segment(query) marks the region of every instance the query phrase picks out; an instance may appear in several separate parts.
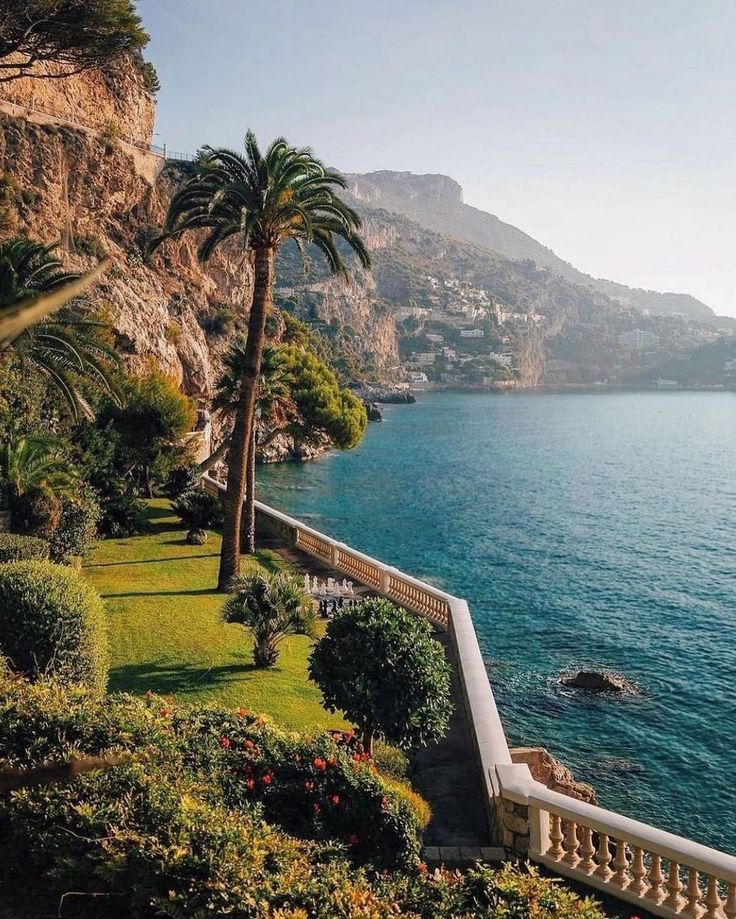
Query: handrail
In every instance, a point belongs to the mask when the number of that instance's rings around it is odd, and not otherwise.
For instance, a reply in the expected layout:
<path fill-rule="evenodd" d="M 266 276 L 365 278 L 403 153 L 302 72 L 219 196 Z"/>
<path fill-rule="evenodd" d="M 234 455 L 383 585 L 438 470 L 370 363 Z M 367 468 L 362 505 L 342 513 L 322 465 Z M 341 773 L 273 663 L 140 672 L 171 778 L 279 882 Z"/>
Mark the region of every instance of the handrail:
<path fill-rule="evenodd" d="M 668 919 L 684 915 L 693 919 L 736 919 L 736 857 L 608 810 L 555 792 L 533 779 L 528 765 L 513 763 L 466 601 L 445 592 L 354 549 L 261 502 L 256 502 L 256 512 L 290 535 L 295 545 L 340 571 L 362 571 L 365 577 L 357 579 L 447 629 L 456 660 L 468 723 L 484 782 L 484 798 L 490 822 L 503 836 L 503 843 L 508 849 L 554 869 L 558 873 Z M 202 479 L 205 489 L 220 494 L 226 487 L 205 474 Z"/>

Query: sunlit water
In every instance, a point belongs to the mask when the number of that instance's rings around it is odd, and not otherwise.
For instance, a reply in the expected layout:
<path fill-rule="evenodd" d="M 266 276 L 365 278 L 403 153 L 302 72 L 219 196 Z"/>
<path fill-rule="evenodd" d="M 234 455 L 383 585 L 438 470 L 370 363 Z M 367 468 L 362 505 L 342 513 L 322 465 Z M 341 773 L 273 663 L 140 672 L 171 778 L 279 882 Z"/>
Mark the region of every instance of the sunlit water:
<path fill-rule="evenodd" d="M 467 394 L 427 393 L 413 406 L 386 406 L 384 423 L 372 426 L 361 448 L 304 465 L 284 464 L 259 471 L 260 498 L 335 537 L 468 599 L 508 736 L 514 744 L 543 744 L 597 788 L 602 805 L 736 853 L 736 453 L 736 393 Z M 582 667 L 622 671 L 642 687 L 638 697 L 593 697 L 562 689 L 555 680 L 562 672 Z"/>

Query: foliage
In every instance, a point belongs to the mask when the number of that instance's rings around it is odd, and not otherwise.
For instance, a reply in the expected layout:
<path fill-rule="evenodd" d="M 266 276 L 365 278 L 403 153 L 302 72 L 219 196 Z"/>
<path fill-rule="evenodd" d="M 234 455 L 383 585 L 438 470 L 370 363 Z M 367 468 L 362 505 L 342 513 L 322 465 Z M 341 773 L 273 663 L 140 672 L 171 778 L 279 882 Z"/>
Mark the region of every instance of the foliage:
<path fill-rule="evenodd" d="M 220 497 L 198 488 L 188 490 L 172 503 L 172 509 L 189 530 L 202 529 L 207 529 L 221 526 L 223 519 L 223 507 Z"/>
<path fill-rule="evenodd" d="M 131 472 L 150 498 L 154 479 L 164 480 L 170 470 L 181 463 L 188 453 L 182 442 L 184 434 L 193 428 L 196 412 L 193 402 L 181 392 L 174 382 L 161 371 L 153 369 L 141 377 L 128 376 L 121 387 L 122 405 L 107 401 L 99 411 L 99 421 L 101 428 L 110 422 L 117 433 L 118 464 Z"/>
<path fill-rule="evenodd" d="M 137 482 L 132 478 L 126 465 L 128 458 L 121 445 L 122 433 L 113 421 L 98 418 L 93 423 L 85 422 L 74 430 L 74 442 L 77 452 L 77 461 L 83 478 L 94 490 L 102 512 L 98 526 L 101 535 L 116 537 L 132 536 L 142 532 L 146 525 L 146 506 L 136 496 Z"/>
<path fill-rule="evenodd" d="M 152 95 L 156 95 L 160 90 L 161 86 L 157 71 L 154 64 L 145 60 L 140 52 L 135 52 L 132 57 L 133 61 L 141 76 L 146 90 Z"/>
<path fill-rule="evenodd" d="M 278 645 L 289 635 L 301 634 L 311 636 L 314 632 L 314 609 L 311 601 L 296 578 L 282 573 L 273 575 L 257 574 L 239 578 L 233 584 L 223 608 L 224 622 L 240 624 L 251 630 L 254 638 L 253 656 L 255 667 L 268 667 L 274 665 L 278 658 Z"/>
<path fill-rule="evenodd" d="M 325 636 L 317 643 L 310 656 L 309 674 L 321 689 L 325 705 L 330 711 L 341 710 L 348 719 L 360 727 L 369 750 L 375 734 L 403 749 L 410 749 L 436 741 L 446 733 L 452 708 L 450 696 L 450 668 L 441 645 L 431 637 L 431 627 L 427 621 L 382 599 L 371 599 L 340 613 L 328 624 Z"/>
<path fill-rule="evenodd" d="M 46 561 L 36 560 L 10 563 L 0 566 L 0 650 L 7 658 L 13 669 L 35 679 L 51 673 L 64 682 L 84 682 L 96 692 L 104 692 L 107 679 L 107 659 L 104 611 L 100 599 L 86 580 L 72 570 Z"/>
<path fill-rule="evenodd" d="M 63 891 L 102 892 L 121 898 L 127 915 L 141 919 L 153 913 L 171 919 L 210 915 L 310 919 L 457 919 L 470 916 L 503 919 L 530 915 L 538 919 L 602 919 L 599 909 L 533 871 L 476 866 L 465 873 L 444 871 L 429 873 L 417 864 L 417 824 L 406 806 L 365 763 L 357 763 L 326 737 L 310 740 L 276 731 L 248 712 L 206 708 L 182 709 L 158 697 L 109 696 L 101 705 L 79 688 L 65 690 L 53 683 L 32 684 L 0 674 L 0 748 L 8 765 L 26 767 L 79 755 L 130 754 L 130 762 L 116 769 L 91 773 L 71 783 L 18 791 L 0 805 L 0 828 L 6 851 L 0 866 L 0 882 L 24 895 L 39 884 L 59 896 Z"/>
<path fill-rule="evenodd" d="M 192 528 L 187 533 L 186 540 L 187 544 L 198 546 L 204 545 L 208 540 L 208 534 L 206 530 L 201 528 Z"/>
<path fill-rule="evenodd" d="M 147 45 L 149 39 L 143 28 L 133 0 L 89 0 L 81 3 L 76 0 L 1 0 L 0 5 L 0 83 L 26 76 L 38 63 L 51 63 L 58 66 L 58 76 L 66 76 L 103 65 L 126 54 L 139 51 Z"/>
<path fill-rule="evenodd" d="M 13 529 L 20 534 L 49 538 L 59 525 L 62 509 L 60 499 L 48 488 L 36 486 L 30 486 L 22 494 L 12 493 L 10 504 L 11 524 Z"/>
<path fill-rule="evenodd" d="M 178 498 L 186 493 L 195 487 L 197 482 L 197 476 L 192 465 L 185 465 L 172 468 L 167 475 L 162 491 L 165 496 L 173 500 Z"/>
<path fill-rule="evenodd" d="M 107 325 L 90 316 L 89 310 L 78 304 L 66 307 L 53 318 L 40 317 L 40 321 L 12 337 L 12 346 L 22 364 L 27 364 L 44 375 L 55 389 L 71 414 L 76 418 L 91 411 L 84 397 L 81 381 L 86 381 L 98 389 L 114 395 L 112 369 L 119 364 L 119 359 L 106 337 Z M 56 254 L 57 244 L 45 246 L 23 237 L 16 237 L 0 243 L 0 308 L 9 308 L 30 298 L 62 293 L 70 285 L 78 285 L 84 282 L 76 275 L 66 272 Z"/>
<path fill-rule="evenodd" d="M 50 555 L 50 546 L 48 541 L 38 537 L 7 533 L 0 533 L 0 564 L 17 561 L 25 561 L 33 559 L 48 559 Z"/>
<path fill-rule="evenodd" d="M 59 524 L 50 536 L 52 560 L 58 563 L 69 564 L 73 558 L 86 558 L 94 545 L 101 516 L 100 506 L 92 490 L 88 487 L 82 487 L 74 497 L 63 499 Z"/>
<path fill-rule="evenodd" d="M 16 496 L 21 496 L 31 489 L 43 490 L 60 497 L 72 494 L 77 487 L 78 475 L 68 455 L 65 443 L 58 437 L 51 435 L 26 436 L 16 434 L 12 429 L 7 433 L 5 442 L 0 447 L 0 471 Z"/>

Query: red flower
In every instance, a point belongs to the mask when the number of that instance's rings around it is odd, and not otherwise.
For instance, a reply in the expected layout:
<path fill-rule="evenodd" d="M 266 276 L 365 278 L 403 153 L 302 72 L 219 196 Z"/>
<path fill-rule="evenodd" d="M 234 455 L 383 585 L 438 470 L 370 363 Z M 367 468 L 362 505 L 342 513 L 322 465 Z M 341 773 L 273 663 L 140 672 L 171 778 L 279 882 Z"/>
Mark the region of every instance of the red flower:
<path fill-rule="evenodd" d="M 385 810 L 389 807 L 391 802 L 389 798 L 385 796 L 383 796 L 381 800 L 381 806 L 383 810 Z"/>
<path fill-rule="evenodd" d="M 273 782 L 273 778 L 270 774 L 267 774 L 263 775 L 261 780 L 264 785 L 269 785 Z"/>
<path fill-rule="evenodd" d="M 322 771 L 326 770 L 326 763 L 324 759 L 320 757 L 316 757 L 313 761 L 313 765 L 318 769 Z"/>
<path fill-rule="evenodd" d="M 316 815 L 320 813 L 321 809 L 320 805 L 318 803 L 314 803 L 313 806 L 313 813 Z"/>
<path fill-rule="evenodd" d="M 312 780 L 307 780 L 304 782 L 304 786 L 307 791 L 311 791 L 315 788 L 315 784 Z"/>
<path fill-rule="evenodd" d="M 251 750 L 255 748 L 255 744 L 252 740 L 248 739 L 244 743 L 245 748 Z"/>
<path fill-rule="evenodd" d="M 329 758 L 327 761 L 327 765 L 333 768 L 337 766 L 337 760 L 334 758 Z"/>
<path fill-rule="evenodd" d="M 245 708 L 241 707 L 236 710 L 236 715 L 240 717 L 245 717 L 248 713 L 248 712 Z"/>
<path fill-rule="evenodd" d="M 252 790 L 255 786 L 255 780 L 252 778 L 248 778 L 245 783 L 246 787 L 250 790 Z"/>
<path fill-rule="evenodd" d="M 340 798 L 338 794 L 334 794 L 329 797 L 329 802 L 335 806 L 338 806 L 340 802 Z"/>
<path fill-rule="evenodd" d="M 420 862 L 417 866 L 417 870 L 421 873 L 426 873 L 427 871 L 427 866 L 424 862 Z"/>
<path fill-rule="evenodd" d="M 231 746 L 231 742 L 229 738 L 223 736 L 223 737 L 220 738 L 220 745 L 223 749 L 227 749 Z"/>
<path fill-rule="evenodd" d="M 162 717 L 167 717 L 171 715 L 171 709 L 166 707 L 162 707 L 159 711 L 159 715 Z"/>

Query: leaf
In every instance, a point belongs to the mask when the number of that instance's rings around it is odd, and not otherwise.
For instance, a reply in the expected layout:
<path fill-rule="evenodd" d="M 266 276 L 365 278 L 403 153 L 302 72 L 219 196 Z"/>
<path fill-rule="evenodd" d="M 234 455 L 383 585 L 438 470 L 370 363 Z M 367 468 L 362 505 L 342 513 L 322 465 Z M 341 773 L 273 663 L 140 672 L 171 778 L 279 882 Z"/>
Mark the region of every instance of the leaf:
<path fill-rule="evenodd" d="M 48 293 L 14 303 L 0 309 L 0 345 L 10 342 L 31 325 L 57 311 L 67 303 L 80 295 L 99 279 L 110 264 L 110 259 L 105 259 L 95 269 L 75 280 L 61 286 Z"/>

